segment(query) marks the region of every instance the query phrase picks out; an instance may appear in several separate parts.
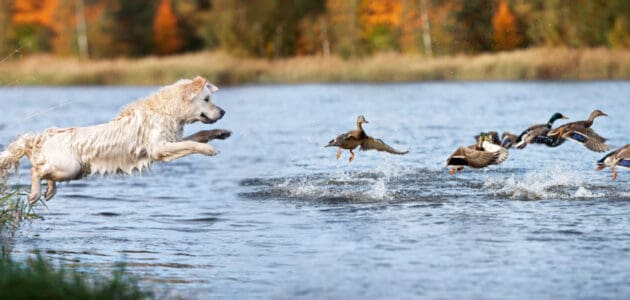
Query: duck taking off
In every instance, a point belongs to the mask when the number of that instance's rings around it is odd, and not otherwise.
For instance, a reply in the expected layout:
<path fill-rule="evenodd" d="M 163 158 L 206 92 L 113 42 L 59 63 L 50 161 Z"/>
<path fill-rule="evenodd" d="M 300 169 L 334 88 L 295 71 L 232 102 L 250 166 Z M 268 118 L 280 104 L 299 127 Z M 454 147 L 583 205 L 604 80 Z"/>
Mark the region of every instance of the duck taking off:
<path fill-rule="evenodd" d="M 590 128 L 593 123 L 594 119 L 600 116 L 609 116 L 600 110 L 594 110 L 590 115 L 588 119 L 583 121 L 578 121 L 565 124 L 548 132 L 547 135 L 549 139 L 570 139 L 583 145 L 589 150 L 597 152 L 602 152 L 610 150 L 609 146 L 604 143 L 608 140 L 598 134 L 594 130 Z"/>
<path fill-rule="evenodd" d="M 386 144 L 381 140 L 368 136 L 362 128 L 362 124 L 367 124 L 368 122 L 363 115 L 357 117 L 356 129 L 340 135 L 330 141 L 325 147 L 338 147 L 338 152 L 335 158 L 339 159 L 341 156 L 343 148 L 349 150 L 351 154 L 349 160 L 351 163 L 355 156 L 354 149 L 358 147 L 363 151 L 372 150 L 383 151 L 399 155 L 407 154 L 410 151 L 400 151 L 393 148 Z"/>
<path fill-rule="evenodd" d="M 490 136 L 485 133 L 481 133 L 480 135 L 476 136 L 477 140 L 476 144 L 465 147 L 461 146 L 456 149 L 455 152 L 448 157 L 446 162 L 447 168 L 450 168 L 449 174 L 452 175 L 458 171 L 462 171 L 466 165 L 472 168 L 483 168 L 493 164 L 499 164 L 506 160 L 509 154 L 508 150 L 490 141 Z"/>
<path fill-rule="evenodd" d="M 562 143 L 562 141 L 547 138 L 547 134 L 551 129 L 554 122 L 559 119 L 569 119 L 561 113 L 554 113 L 550 118 L 548 122 L 544 124 L 538 124 L 531 126 L 521 133 L 517 140 L 517 144 L 513 145 L 519 149 L 524 149 L 529 143 L 545 144 L 548 146 L 553 147 L 558 145 Z"/>
<path fill-rule="evenodd" d="M 612 179 L 616 180 L 617 176 L 617 172 L 615 168 L 617 166 L 626 168 L 630 168 L 630 144 L 626 144 L 626 145 L 608 154 L 598 161 L 597 164 L 596 170 L 600 171 L 606 167 L 610 167 L 612 172 Z"/>

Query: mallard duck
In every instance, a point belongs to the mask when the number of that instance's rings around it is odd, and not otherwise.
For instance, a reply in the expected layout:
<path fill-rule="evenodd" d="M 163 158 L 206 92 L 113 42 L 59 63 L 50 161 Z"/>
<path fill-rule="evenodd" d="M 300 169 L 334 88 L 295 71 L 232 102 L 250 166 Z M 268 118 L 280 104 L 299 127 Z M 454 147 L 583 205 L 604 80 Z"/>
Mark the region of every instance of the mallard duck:
<path fill-rule="evenodd" d="M 612 179 L 616 180 L 617 176 L 617 172 L 615 167 L 618 166 L 626 168 L 630 168 L 630 144 L 626 144 L 626 145 L 608 154 L 598 161 L 596 170 L 600 171 L 609 165 L 612 171 Z"/>
<path fill-rule="evenodd" d="M 501 136 L 501 143 L 500 145 L 506 149 L 509 149 L 517 143 L 518 137 L 518 136 L 509 132 L 503 132 Z"/>
<path fill-rule="evenodd" d="M 340 135 L 330 141 L 325 147 L 338 147 L 338 152 L 335 158 L 339 159 L 342 153 L 342 149 L 346 149 L 350 151 L 351 155 L 349 159 L 351 163 L 355 156 L 353 150 L 358 146 L 363 151 L 371 150 L 384 151 L 394 154 L 401 155 L 407 154 L 410 151 L 400 151 L 393 148 L 386 144 L 381 140 L 368 136 L 362 128 L 362 124 L 366 124 L 369 122 L 361 114 L 357 119 L 357 125 L 356 129 Z"/>
<path fill-rule="evenodd" d="M 547 134 L 548 138 L 555 139 L 570 139 L 583 145 L 591 151 L 602 152 L 610 150 L 609 146 L 605 144 L 607 139 L 597 134 L 594 130 L 590 128 L 595 118 L 601 116 L 606 116 L 608 115 L 598 109 L 592 112 L 587 120 L 568 123 L 551 130 Z"/>
<path fill-rule="evenodd" d="M 491 143 L 496 145 L 500 145 L 501 141 L 500 141 L 498 132 L 496 131 L 489 131 L 487 132 L 483 132 L 479 134 L 474 136 L 476 142 L 477 141 L 478 141 L 482 134 L 485 134 L 487 141 Z"/>
<path fill-rule="evenodd" d="M 486 133 L 482 133 L 477 136 L 477 143 L 466 147 L 461 146 L 452 154 L 448 158 L 446 162 L 447 168 L 450 168 L 449 174 L 453 175 L 456 171 L 462 171 L 466 165 L 473 168 L 483 168 L 493 164 L 499 164 L 506 160 L 509 154 L 509 152 L 504 148 L 494 143 L 490 142 L 490 137 Z"/>
<path fill-rule="evenodd" d="M 559 119 L 569 119 L 561 113 L 554 113 L 550 118 L 548 122 L 544 124 L 539 124 L 531 126 L 524 131 L 520 134 L 515 145 L 513 145 L 519 149 L 523 149 L 530 143 L 534 143 L 545 144 L 549 146 L 553 146 L 553 143 L 546 138 L 547 134 L 551 129 L 554 122 Z M 542 136 L 543 138 L 536 138 Z"/>

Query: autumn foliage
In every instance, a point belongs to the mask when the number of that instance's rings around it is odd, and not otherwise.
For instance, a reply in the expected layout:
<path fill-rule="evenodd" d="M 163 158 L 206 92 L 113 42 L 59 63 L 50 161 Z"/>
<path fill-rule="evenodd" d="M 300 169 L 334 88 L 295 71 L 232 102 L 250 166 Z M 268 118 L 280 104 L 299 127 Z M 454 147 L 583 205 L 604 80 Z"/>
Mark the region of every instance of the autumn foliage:
<path fill-rule="evenodd" d="M 170 0 L 162 0 L 157 8 L 153 23 L 153 40 L 155 52 L 158 54 L 172 54 L 182 49 L 183 44 L 183 40 L 178 28 L 178 21 L 176 15 L 175 15 L 171 6 Z"/>
<path fill-rule="evenodd" d="M 510 10 L 505 0 L 501 0 L 499 4 L 498 9 L 492 19 L 492 23 L 494 31 L 493 39 L 494 43 L 494 49 L 499 50 L 511 50 L 517 48 L 523 41 L 523 37 L 518 33 L 518 29 L 516 19 Z"/>
<path fill-rule="evenodd" d="M 438 56 L 519 49 L 544 45 L 563 46 L 575 48 L 594 47 L 630 48 L 630 0 L 388 0 L 103 0 L 0 0 L 0 55 L 6 55 L 19 48 L 22 53 L 50 52 L 59 55 L 74 55 L 93 58 L 118 57 L 140 57 L 155 54 L 164 55 L 204 49 L 222 49 L 234 55 L 274 58 L 308 55 L 339 55 L 345 58 L 366 56 L 381 52 L 415 53 Z"/>

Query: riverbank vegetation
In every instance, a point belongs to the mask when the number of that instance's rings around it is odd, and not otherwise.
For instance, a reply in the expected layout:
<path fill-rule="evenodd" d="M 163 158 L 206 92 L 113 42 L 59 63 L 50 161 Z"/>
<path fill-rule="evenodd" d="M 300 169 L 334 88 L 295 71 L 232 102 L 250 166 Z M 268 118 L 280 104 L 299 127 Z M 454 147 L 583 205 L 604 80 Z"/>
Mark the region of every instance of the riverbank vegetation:
<path fill-rule="evenodd" d="M 112 84 L 163 85 L 181 78 L 203 75 L 220 86 L 250 83 L 299 83 L 322 82 L 398 82 L 428 80 L 607 80 L 630 79 L 630 50 L 601 48 L 585 49 L 557 48 L 537 48 L 523 50 L 473 55 L 459 55 L 429 59 L 420 55 L 403 55 L 393 52 L 381 53 L 367 57 L 344 59 L 338 56 L 308 56 L 280 59 L 250 58 L 238 58 L 222 52 L 202 52 L 162 57 L 155 56 L 136 59 L 125 58 L 97 60 L 83 60 L 76 58 L 61 58 L 49 55 L 29 56 L 0 63 L 0 86 L 27 85 L 81 85 Z"/>
<path fill-rule="evenodd" d="M 152 294 L 142 290 L 135 279 L 128 274 L 122 265 L 117 267 L 109 277 L 101 277 L 100 275 L 62 266 L 56 266 L 42 257 L 38 256 L 23 262 L 16 262 L 8 258 L 0 259 L 0 299 L 147 299 L 152 298 Z"/>
<path fill-rule="evenodd" d="M 298 82 L 449 80 L 628 79 L 628 52 L 630 48 L 630 1 L 550 0 L 277 0 L 254 1 L 232 0 L 162 0 L 158 1 L 84 0 L 67 1 L 47 0 L 0 0 L 0 84 L 164 84 L 178 78 L 201 74 L 220 84 Z"/>

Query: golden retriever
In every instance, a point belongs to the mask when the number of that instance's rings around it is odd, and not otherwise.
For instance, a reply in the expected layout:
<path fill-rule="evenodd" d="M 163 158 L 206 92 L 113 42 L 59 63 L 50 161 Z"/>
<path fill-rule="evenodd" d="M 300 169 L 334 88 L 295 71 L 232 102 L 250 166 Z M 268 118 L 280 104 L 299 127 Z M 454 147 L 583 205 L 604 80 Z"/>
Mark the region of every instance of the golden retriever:
<path fill-rule="evenodd" d="M 207 124 L 213 123 L 223 117 L 225 111 L 212 103 L 212 95 L 219 89 L 204 78 L 198 76 L 193 80 L 180 80 L 173 84 L 162 88 L 154 94 L 132 103 L 123 109 L 117 117 L 107 123 L 87 127 L 57 128 L 50 128 L 39 134 L 23 134 L 0 154 L 0 176 L 6 176 L 12 169 L 17 168 L 21 157 L 27 156 L 32 164 L 31 173 L 32 184 L 28 200 L 32 206 L 41 196 L 41 180 L 47 180 L 47 188 L 44 194 L 46 200 L 51 199 L 56 192 L 56 182 L 75 180 L 93 174 L 112 174 L 117 173 L 130 174 L 148 167 L 155 161 L 167 162 L 195 153 L 211 156 L 218 154 L 217 150 L 206 142 L 216 138 L 223 139 L 229 137 L 230 132 L 225 130 L 211 130 L 201 131 L 186 138 L 182 137 L 184 125 L 200 121 Z"/>

